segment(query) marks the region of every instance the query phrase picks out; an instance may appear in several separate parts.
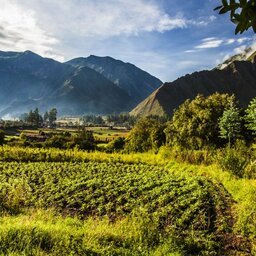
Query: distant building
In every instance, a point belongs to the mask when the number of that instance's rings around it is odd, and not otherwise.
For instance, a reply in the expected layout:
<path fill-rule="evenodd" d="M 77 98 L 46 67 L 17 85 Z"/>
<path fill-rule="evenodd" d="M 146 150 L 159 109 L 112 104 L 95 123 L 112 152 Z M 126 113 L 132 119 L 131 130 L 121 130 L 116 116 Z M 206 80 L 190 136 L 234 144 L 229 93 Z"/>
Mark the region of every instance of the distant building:
<path fill-rule="evenodd" d="M 56 126 L 61 127 L 68 127 L 79 126 L 83 125 L 83 123 L 81 119 L 82 118 L 76 117 L 65 117 L 61 118 L 55 121 Z"/>

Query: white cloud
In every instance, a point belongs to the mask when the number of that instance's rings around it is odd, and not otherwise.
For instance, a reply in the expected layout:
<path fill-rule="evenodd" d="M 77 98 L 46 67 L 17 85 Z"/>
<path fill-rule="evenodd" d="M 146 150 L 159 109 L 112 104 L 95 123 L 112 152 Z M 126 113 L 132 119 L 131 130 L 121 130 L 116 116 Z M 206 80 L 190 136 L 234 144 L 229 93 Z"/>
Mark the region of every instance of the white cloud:
<path fill-rule="evenodd" d="M 194 47 L 197 49 L 201 49 L 216 48 L 222 45 L 223 41 L 222 39 L 218 39 L 213 37 L 209 38 L 206 38 L 202 40 L 202 43 Z"/>
<path fill-rule="evenodd" d="M 187 20 L 187 24 L 204 27 L 209 25 L 211 23 L 216 20 L 216 17 L 213 15 L 212 15 L 208 17 L 200 17 L 197 19 L 191 20 Z"/>
<path fill-rule="evenodd" d="M 198 45 L 193 48 L 198 49 L 204 49 L 213 48 L 217 48 L 223 45 L 228 45 L 235 44 L 239 45 L 246 42 L 251 42 L 253 38 L 249 38 L 245 37 L 236 39 L 232 38 L 227 39 L 225 38 L 208 37 L 201 40 L 201 44 Z M 238 53 L 243 52 L 246 47 L 246 45 L 242 45 L 242 46 L 236 48 Z M 193 50 L 187 50 L 189 51 L 184 51 L 187 52 L 193 52 Z M 236 49 L 235 52 L 236 54 Z"/>
<path fill-rule="evenodd" d="M 240 45 L 241 44 L 247 41 L 250 41 L 252 39 L 245 37 L 237 39 L 237 41 Z"/>
<path fill-rule="evenodd" d="M 237 54 L 243 53 L 247 47 L 246 45 L 242 45 L 242 46 L 237 47 L 234 49 L 234 53 Z"/>
<path fill-rule="evenodd" d="M 0 0 L 1 7 L 0 12 L 0 46 L 2 50 L 19 51 L 31 50 L 36 52 L 44 56 L 60 59 L 62 59 L 62 56 L 60 56 L 53 51 L 53 46 L 57 45 L 59 41 L 44 30 L 38 25 L 35 17 L 35 13 L 31 10 L 28 10 L 20 6 L 15 4 L 11 1 L 8 2 L 3 0 Z"/>
<path fill-rule="evenodd" d="M 193 49 L 184 51 L 186 53 L 193 53 L 198 52 L 198 50 Z"/>
<path fill-rule="evenodd" d="M 235 43 L 235 39 L 234 39 L 230 38 L 232 39 L 227 39 L 226 42 L 227 46 L 228 45 Z"/>
<path fill-rule="evenodd" d="M 180 15 L 175 16 L 171 16 L 168 14 L 156 4 L 151 1 L 141 0 L 132 1 L 126 0 L 110 0 L 106 1 L 98 0 L 90 1 L 92 0 L 75 0 L 71 1 L 67 0 L 43 0 L 39 1 L 33 0 L 23 0 L 22 4 L 36 11 L 41 23 L 47 27 L 56 34 L 60 35 L 61 34 L 78 35 L 81 37 L 102 39 L 122 35 L 132 36 L 144 32 L 162 32 L 172 30 L 178 28 L 185 28 L 187 25 L 187 20 Z M 19 0 L 15 0 L 16 4 L 21 4 Z"/>

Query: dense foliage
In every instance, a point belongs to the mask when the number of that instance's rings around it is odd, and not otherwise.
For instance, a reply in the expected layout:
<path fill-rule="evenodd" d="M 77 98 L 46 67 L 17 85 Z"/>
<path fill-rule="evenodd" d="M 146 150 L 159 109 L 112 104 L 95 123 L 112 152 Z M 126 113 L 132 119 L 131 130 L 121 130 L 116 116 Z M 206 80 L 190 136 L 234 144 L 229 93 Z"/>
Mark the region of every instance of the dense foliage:
<path fill-rule="evenodd" d="M 253 134 L 256 135 L 256 98 L 254 98 L 250 103 L 247 109 L 246 110 L 246 117 L 245 115 L 246 127 L 251 131 L 252 131 Z"/>
<path fill-rule="evenodd" d="M 224 111 L 223 114 L 219 120 L 220 133 L 220 137 L 226 139 L 228 139 L 229 144 L 235 140 L 237 138 L 238 138 L 241 132 L 241 119 L 240 114 L 238 108 L 237 108 L 232 104 L 229 108 Z"/>
<path fill-rule="evenodd" d="M 235 33 L 242 33 L 250 28 L 252 28 L 256 34 L 256 4 L 255 0 L 222 0 L 222 5 L 215 8 L 215 10 L 220 10 L 219 13 L 222 14 L 229 12 L 230 12 L 230 18 L 232 22 L 236 24 L 236 28 Z"/>
<path fill-rule="evenodd" d="M 186 100 L 175 112 L 172 120 L 167 126 L 165 131 L 167 139 L 167 143 L 171 145 L 176 145 L 187 148 L 194 149 L 200 149 L 206 146 L 219 146 L 223 143 L 219 137 L 219 133 L 218 120 L 222 115 L 225 109 L 229 107 L 232 102 L 234 102 L 234 97 L 226 94 L 220 94 L 216 93 L 206 98 L 202 95 L 198 95 L 194 100 Z"/>
<path fill-rule="evenodd" d="M 44 112 L 46 113 L 42 116 L 39 112 L 39 108 L 35 108 L 35 110 L 31 110 L 27 113 L 22 114 L 20 117 L 21 120 L 30 125 L 38 127 L 41 127 L 43 124 L 47 126 L 53 126 L 55 121 L 57 120 L 57 110 L 56 108 L 52 108 L 51 110 Z"/>
<path fill-rule="evenodd" d="M 87 150 L 91 150 L 95 149 L 96 145 L 95 144 L 95 140 L 92 132 L 84 129 L 80 129 L 76 134 L 72 134 L 72 135 L 68 132 L 66 132 L 62 134 L 54 135 L 47 138 L 43 145 L 44 146 L 48 148 L 54 147 L 52 148 L 66 149 L 75 148 Z"/>
<path fill-rule="evenodd" d="M 156 151 L 159 147 L 165 143 L 165 135 L 163 131 L 165 126 L 164 124 L 153 118 L 147 117 L 149 118 L 144 118 L 139 120 L 131 131 L 126 141 L 125 150 L 129 152 L 145 152 L 151 150 Z"/>

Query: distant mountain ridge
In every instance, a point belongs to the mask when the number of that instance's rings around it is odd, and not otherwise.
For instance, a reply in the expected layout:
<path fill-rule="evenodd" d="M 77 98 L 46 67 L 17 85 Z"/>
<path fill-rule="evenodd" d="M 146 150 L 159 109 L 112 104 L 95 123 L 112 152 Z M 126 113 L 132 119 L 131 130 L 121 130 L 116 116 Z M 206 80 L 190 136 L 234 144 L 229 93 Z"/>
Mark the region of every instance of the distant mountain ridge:
<path fill-rule="evenodd" d="M 237 61 L 235 57 L 232 61 L 229 60 L 226 66 L 222 69 L 216 68 L 209 71 L 205 71 L 195 72 L 189 75 L 185 75 L 170 83 L 165 83 L 148 97 L 134 108 L 130 113 L 137 116 L 160 115 L 167 115 L 172 116 L 175 109 L 187 99 L 193 99 L 199 94 L 207 96 L 216 92 L 234 94 L 242 106 L 246 106 L 253 97 L 256 97 L 256 52 L 250 54 L 248 61 Z"/>
<path fill-rule="evenodd" d="M 140 69 L 139 69 L 134 65 L 129 63 L 125 63 L 119 60 L 116 60 L 110 57 L 99 57 L 92 55 L 86 58 L 76 58 L 65 63 L 78 67 L 81 66 L 85 66 L 93 69 L 124 90 L 128 93 L 128 94 L 137 104 L 144 99 L 145 99 L 145 95 L 149 95 L 163 83 L 159 79 Z"/>
<path fill-rule="evenodd" d="M 7 115 L 16 117 L 23 113 L 33 108 L 38 107 L 43 111 L 56 106 L 60 115 L 102 114 L 119 113 L 125 111 L 130 111 L 141 99 L 137 98 L 126 89 L 125 83 L 125 79 L 119 82 L 119 86 L 111 81 L 108 77 L 113 76 L 110 71 L 108 75 L 102 75 L 100 72 L 85 65 L 72 65 L 68 63 L 61 63 L 52 59 L 42 57 L 30 51 L 20 52 L 6 52 L 0 51 L 0 118 Z M 142 92 L 140 97 L 146 97 L 158 87 L 161 85 L 161 81 L 133 65 L 135 71 L 127 74 L 127 80 L 133 81 L 140 77 L 142 86 L 144 89 L 144 79 L 148 83 L 152 82 L 152 86 L 148 90 L 140 89 L 140 83 L 134 84 L 135 89 Z M 111 58 L 113 67 L 121 62 Z M 111 57 L 101 57 L 102 61 Z M 122 62 L 124 67 L 126 69 L 126 64 Z M 103 67 L 107 70 L 107 65 Z"/>

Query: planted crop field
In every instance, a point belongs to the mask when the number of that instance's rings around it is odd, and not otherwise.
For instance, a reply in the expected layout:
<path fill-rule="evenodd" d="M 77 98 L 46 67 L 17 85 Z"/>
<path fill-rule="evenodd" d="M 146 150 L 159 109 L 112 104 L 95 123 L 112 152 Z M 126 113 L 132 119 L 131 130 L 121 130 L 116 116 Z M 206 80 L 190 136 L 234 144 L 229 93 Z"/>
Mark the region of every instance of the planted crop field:
<path fill-rule="evenodd" d="M 231 200 L 228 194 L 220 184 L 214 184 L 202 176 L 193 176 L 153 165 L 103 162 L 72 163 L 68 162 L 57 163 L 37 162 L 32 163 L 2 162 L 0 166 L 0 200 L 1 210 L 5 225 L 0 225 L 1 242 L 0 253 L 7 255 L 11 252 L 26 255 L 67 255 L 187 255 L 191 254 L 200 255 L 220 255 L 224 248 L 226 234 L 231 233 L 230 218 L 230 208 Z M 43 211 L 52 210 L 56 216 L 45 218 L 43 213 L 35 218 L 32 212 L 39 208 Z M 76 226 L 67 224 L 71 217 Z M 61 229 L 61 219 L 64 224 Z M 65 247 L 67 251 L 60 251 Z M 90 236 L 91 242 L 87 242 Z M 26 223 L 21 225 L 16 223 Z M 85 230 L 85 226 L 90 228 Z M 104 231 L 100 232 L 103 227 Z"/>

